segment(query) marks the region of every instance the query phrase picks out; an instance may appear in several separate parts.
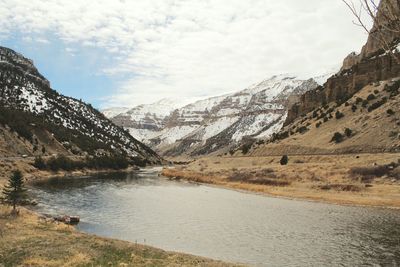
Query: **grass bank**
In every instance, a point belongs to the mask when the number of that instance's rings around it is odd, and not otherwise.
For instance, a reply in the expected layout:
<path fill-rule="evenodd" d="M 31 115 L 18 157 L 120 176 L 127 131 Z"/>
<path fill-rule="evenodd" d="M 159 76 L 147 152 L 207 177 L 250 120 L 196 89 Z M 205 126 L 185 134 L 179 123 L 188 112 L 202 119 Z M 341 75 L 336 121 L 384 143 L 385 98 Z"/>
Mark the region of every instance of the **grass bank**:
<path fill-rule="evenodd" d="M 375 154 L 319 155 L 304 155 L 289 156 L 289 163 L 285 166 L 280 165 L 280 157 L 275 156 L 257 157 L 214 157 L 202 158 L 186 165 L 163 169 L 162 174 L 173 179 L 183 179 L 196 182 L 218 185 L 230 188 L 244 190 L 276 196 L 320 201 L 338 204 L 372 206 L 400 208 L 400 167 L 392 167 L 388 166 L 392 161 L 397 163 L 400 158 L 400 154 L 379 153 Z"/>
<path fill-rule="evenodd" d="M 235 266 L 235 265 L 180 253 L 168 252 L 152 247 L 80 233 L 74 227 L 59 223 L 51 222 L 41 218 L 33 212 L 22 208 L 18 217 L 12 217 L 8 215 L 10 211 L 8 207 L 0 206 L 0 266 L 222 266 Z"/>

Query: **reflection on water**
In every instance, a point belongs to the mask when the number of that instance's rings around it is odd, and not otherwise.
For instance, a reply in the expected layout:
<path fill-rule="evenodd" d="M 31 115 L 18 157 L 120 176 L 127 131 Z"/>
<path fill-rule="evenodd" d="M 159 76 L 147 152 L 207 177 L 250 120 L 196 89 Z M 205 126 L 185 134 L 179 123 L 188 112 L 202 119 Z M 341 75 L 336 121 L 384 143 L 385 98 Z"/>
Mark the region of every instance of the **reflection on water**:
<path fill-rule="evenodd" d="M 35 185 L 32 191 L 40 202 L 38 209 L 47 213 L 79 215 L 82 221 L 78 226 L 79 230 L 104 236 L 139 242 L 169 250 L 178 251 L 234 262 L 240 262 L 260 266 L 396 266 L 400 263 L 400 211 L 374 208 L 348 207 L 267 197 L 211 187 L 170 181 L 158 177 L 157 170 L 148 169 L 137 173 L 102 175 L 77 179 L 55 179 L 48 182 Z"/>

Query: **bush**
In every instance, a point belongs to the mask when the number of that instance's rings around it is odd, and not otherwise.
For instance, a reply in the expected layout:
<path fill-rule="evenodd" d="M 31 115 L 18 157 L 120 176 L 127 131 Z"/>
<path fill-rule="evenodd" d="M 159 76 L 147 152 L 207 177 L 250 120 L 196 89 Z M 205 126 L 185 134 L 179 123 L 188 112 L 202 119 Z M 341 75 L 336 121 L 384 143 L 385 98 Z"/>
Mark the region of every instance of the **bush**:
<path fill-rule="evenodd" d="M 355 112 L 357 110 L 357 106 L 353 104 L 351 108 L 352 112 Z"/>
<path fill-rule="evenodd" d="M 356 100 L 356 104 L 362 103 L 364 101 L 361 97 L 357 97 Z"/>
<path fill-rule="evenodd" d="M 369 96 L 368 94 L 367 100 L 370 101 L 376 99 L 376 96 L 374 94 L 370 94 Z"/>
<path fill-rule="evenodd" d="M 308 131 L 309 130 L 306 126 L 302 126 L 300 127 L 295 131 L 302 134 Z"/>
<path fill-rule="evenodd" d="M 42 157 L 38 156 L 40 157 L 36 157 L 33 164 L 34 167 L 40 170 L 42 170 L 46 169 L 46 164 Z"/>
<path fill-rule="evenodd" d="M 374 103 L 368 108 L 368 112 L 370 112 L 378 108 L 384 104 L 384 102 L 385 104 L 387 100 L 386 98 L 382 98 L 382 99 Z"/>
<path fill-rule="evenodd" d="M 322 122 L 320 121 L 316 123 L 316 128 L 319 128 L 321 126 Z"/>
<path fill-rule="evenodd" d="M 248 153 L 252 146 L 252 143 L 246 143 L 241 146 L 241 150 L 244 155 Z"/>
<path fill-rule="evenodd" d="M 49 158 L 46 163 L 41 157 L 36 157 L 33 166 L 39 169 L 44 169 L 54 171 L 64 170 L 65 171 L 69 171 L 87 168 L 96 169 L 116 169 L 114 170 L 124 169 L 129 166 L 129 162 L 127 158 L 123 156 L 119 155 L 103 156 L 97 157 L 87 158 L 83 160 L 73 160 L 63 155 L 58 155 L 60 156 Z M 133 158 L 132 161 L 135 165 L 142 167 L 146 166 L 146 160 Z"/>
<path fill-rule="evenodd" d="M 341 133 L 337 132 L 335 132 L 331 140 L 331 142 L 339 143 L 343 141 L 344 137 Z"/>
<path fill-rule="evenodd" d="M 389 116 L 393 115 L 396 113 L 391 109 L 389 109 L 386 111 Z"/>
<path fill-rule="evenodd" d="M 289 160 L 287 155 L 283 155 L 280 161 L 280 164 L 283 165 L 287 165 L 288 164 L 288 160 Z"/>
<path fill-rule="evenodd" d="M 374 90 L 374 94 L 379 94 L 379 91 L 378 90 Z"/>
<path fill-rule="evenodd" d="M 368 106 L 368 100 L 363 100 L 362 103 L 362 107 L 364 108 Z"/>
<path fill-rule="evenodd" d="M 344 117 L 344 114 L 339 111 L 336 111 L 335 116 L 336 119 L 340 119 Z"/>
<path fill-rule="evenodd" d="M 350 128 L 346 128 L 345 130 L 345 134 L 347 137 L 351 137 L 352 133 L 352 130 Z"/>

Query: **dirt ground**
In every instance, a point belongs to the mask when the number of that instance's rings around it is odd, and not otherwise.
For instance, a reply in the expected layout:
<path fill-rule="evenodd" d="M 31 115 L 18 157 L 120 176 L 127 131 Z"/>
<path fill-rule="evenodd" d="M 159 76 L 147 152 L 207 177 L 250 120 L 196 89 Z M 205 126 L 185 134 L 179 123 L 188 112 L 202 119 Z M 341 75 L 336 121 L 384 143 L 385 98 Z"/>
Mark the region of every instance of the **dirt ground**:
<path fill-rule="evenodd" d="M 183 179 L 223 186 L 231 188 L 251 191 L 276 196 L 313 200 L 341 204 L 377 206 L 400 208 L 400 180 L 388 174 L 378 174 L 364 175 L 363 170 L 374 170 L 391 163 L 397 163 L 400 158 L 400 154 L 381 153 L 377 154 L 362 154 L 289 156 L 289 161 L 287 165 L 280 165 L 280 157 L 276 156 L 254 157 L 212 157 L 199 159 L 187 165 L 164 168 L 163 175 L 174 179 Z M 395 173 L 399 177 L 399 167 L 392 169 L 391 174 Z"/>

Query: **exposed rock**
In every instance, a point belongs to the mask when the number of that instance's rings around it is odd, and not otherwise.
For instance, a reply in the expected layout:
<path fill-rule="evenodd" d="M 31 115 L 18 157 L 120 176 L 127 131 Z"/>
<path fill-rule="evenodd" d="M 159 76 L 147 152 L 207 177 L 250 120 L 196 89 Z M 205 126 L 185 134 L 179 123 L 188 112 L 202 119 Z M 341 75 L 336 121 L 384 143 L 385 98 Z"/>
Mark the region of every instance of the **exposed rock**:
<path fill-rule="evenodd" d="M 385 28 L 378 31 L 376 22 L 373 28 L 366 44 L 363 48 L 360 55 L 356 55 L 354 52 L 345 58 L 341 71 L 329 78 L 324 85 L 309 91 L 302 95 L 298 103 L 294 104 L 289 110 L 285 125 L 288 125 L 298 117 L 307 113 L 320 106 L 330 102 L 343 102 L 369 83 L 385 80 L 400 76 L 400 67 L 398 59 L 400 56 L 397 49 L 400 38 L 400 31 L 390 31 Z M 382 25 L 390 25 L 399 23 L 400 10 L 398 1 L 392 0 L 383 0 L 380 5 L 377 20 Z M 384 34 L 384 38 L 390 45 L 390 50 L 394 51 L 394 54 L 386 52 L 381 41 L 382 34 Z"/>

